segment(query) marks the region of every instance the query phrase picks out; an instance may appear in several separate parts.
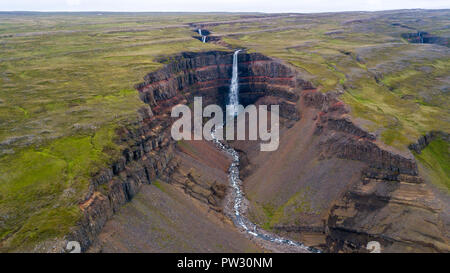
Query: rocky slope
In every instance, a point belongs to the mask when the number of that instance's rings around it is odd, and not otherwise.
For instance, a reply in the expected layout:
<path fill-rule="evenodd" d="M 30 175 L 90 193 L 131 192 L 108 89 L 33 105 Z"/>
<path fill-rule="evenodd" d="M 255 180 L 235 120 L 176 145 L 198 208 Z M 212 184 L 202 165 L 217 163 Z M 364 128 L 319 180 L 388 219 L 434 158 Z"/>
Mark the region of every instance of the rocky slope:
<path fill-rule="evenodd" d="M 336 200 L 331 207 L 326 224 L 327 246 L 330 251 L 357 251 L 365 248 L 368 242 L 373 240 L 381 243 L 384 252 L 449 252 L 448 232 L 441 219 L 446 212 L 441 210 L 443 206 L 419 175 L 417 165 L 411 154 L 397 152 L 377 142 L 376 138 L 353 124 L 346 113 L 345 107 L 337 100 L 330 100 L 327 107 L 318 113 L 317 132 L 322 139 L 325 157 L 334 156 L 340 158 L 364 162 L 366 166 L 362 170 L 361 177 L 346 190 L 342 198 Z"/>
<path fill-rule="evenodd" d="M 226 171 L 230 161 L 225 154 L 220 153 L 211 143 L 205 141 L 179 142 L 174 157 L 178 167 L 170 178 L 166 180 L 160 179 L 152 180 L 152 185 L 143 185 L 138 195 L 107 222 L 95 243 L 88 251 L 92 252 L 255 252 L 259 252 L 263 250 L 233 227 L 230 220 L 221 214 L 227 182 L 227 176 Z"/>
<path fill-rule="evenodd" d="M 292 128 L 283 131 L 279 150 L 271 154 L 259 154 L 254 145 L 242 142 L 233 143 L 235 147 L 242 152 L 247 160 L 243 172 L 248 177 L 243 181 L 252 204 L 251 213 L 254 219 L 274 230 L 333 252 L 340 251 L 365 251 L 365 247 L 369 241 L 376 240 L 381 243 L 383 251 L 391 252 L 416 251 L 448 251 L 448 226 L 443 223 L 442 218 L 447 218 L 447 211 L 442 209 L 443 200 L 434 195 L 429 185 L 423 183 L 413 156 L 407 152 L 399 152 L 377 141 L 375 136 L 365 131 L 351 120 L 347 107 L 338 99 L 338 95 L 333 93 L 324 94 L 313 90 L 304 90 L 297 105 L 302 117 Z"/>

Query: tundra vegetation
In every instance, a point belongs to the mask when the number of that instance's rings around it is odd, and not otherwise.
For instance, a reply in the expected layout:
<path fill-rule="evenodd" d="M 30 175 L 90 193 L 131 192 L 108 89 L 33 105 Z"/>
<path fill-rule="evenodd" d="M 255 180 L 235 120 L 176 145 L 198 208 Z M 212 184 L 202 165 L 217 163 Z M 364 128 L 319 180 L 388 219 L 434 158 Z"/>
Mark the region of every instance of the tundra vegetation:
<path fill-rule="evenodd" d="M 450 68 L 448 44 L 414 44 L 407 41 L 402 34 L 424 31 L 448 41 L 450 34 L 450 10 L 425 11 L 409 11 L 369 12 L 293 15 L 169 13 L 0 13 L 0 251 L 32 250 L 36 244 L 66 235 L 81 217 L 79 205 L 88 190 L 91 176 L 114 161 L 121 149 L 116 140 L 116 128 L 129 125 L 138 119 L 137 111 L 143 104 L 133 87 L 148 73 L 162 67 L 158 59 L 184 51 L 229 50 L 226 45 L 277 58 L 294 66 L 305 78 L 310 80 L 323 92 L 333 91 L 342 93 L 341 98 L 351 107 L 351 115 L 360 125 L 374 133 L 386 144 L 401 152 L 407 150 L 407 146 L 431 130 L 450 132 L 450 109 L 449 104 Z M 419 154 L 415 155 L 431 181 L 445 190 L 450 190 L 448 142 L 438 138 Z M 266 203 L 261 208 L 266 218 L 260 221 L 267 229 L 283 221 L 284 216 L 293 213 L 284 209 L 295 204 L 298 210 L 311 211 L 306 194 L 302 193 L 278 208 Z M 231 21 L 227 23 L 205 25 L 205 29 L 221 39 L 223 43 L 205 43 L 193 38 L 195 29 L 190 23 L 214 22 Z"/>

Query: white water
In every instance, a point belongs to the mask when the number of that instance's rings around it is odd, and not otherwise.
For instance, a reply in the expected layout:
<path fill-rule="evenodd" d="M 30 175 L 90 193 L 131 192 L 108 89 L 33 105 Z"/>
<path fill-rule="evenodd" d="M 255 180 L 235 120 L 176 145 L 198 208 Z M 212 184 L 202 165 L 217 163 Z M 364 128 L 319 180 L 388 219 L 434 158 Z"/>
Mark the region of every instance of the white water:
<path fill-rule="evenodd" d="M 237 116 L 238 112 L 239 98 L 239 91 L 238 62 L 238 55 L 241 50 L 238 50 L 234 52 L 233 58 L 232 77 L 229 94 L 229 99 L 228 108 L 230 109 L 229 113 L 232 113 L 229 115 Z"/>
<path fill-rule="evenodd" d="M 202 38 L 202 42 L 205 43 L 206 43 L 207 36 L 205 36 L 202 34 L 202 30 L 200 29 L 198 29 L 198 32 L 199 34 Z"/>
<path fill-rule="evenodd" d="M 242 205 L 248 202 L 245 198 L 242 189 L 242 182 L 239 177 L 239 168 L 240 160 L 238 152 L 231 147 L 223 143 L 216 137 L 215 132 L 222 128 L 216 128 L 211 134 L 212 140 L 218 148 L 230 155 L 233 159 L 228 171 L 229 179 L 231 186 L 233 190 L 232 195 L 234 203 L 233 206 L 233 220 L 236 226 L 242 229 L 248 234 L 259 239 L 280 245 L 285 245 L 294 248 L 299 251 L 305 251 L 319 253 L 321 252 L 317 249 L 305 246 L 303 243 L 284 238 L 261 229 L 249 220 L 245 215 L 246 207 Z M 238 66 L 238 55 L 241 50 L 237 50 L 234 54 L 233 59 L 233 66 L 232 79 L 229 96 L 230 100 L 228 107 L 233 107 L 234 110 L 238 109 L 234 107 L 239 105 Z M 237 115 L 236 110 L 234 115 Z"/>

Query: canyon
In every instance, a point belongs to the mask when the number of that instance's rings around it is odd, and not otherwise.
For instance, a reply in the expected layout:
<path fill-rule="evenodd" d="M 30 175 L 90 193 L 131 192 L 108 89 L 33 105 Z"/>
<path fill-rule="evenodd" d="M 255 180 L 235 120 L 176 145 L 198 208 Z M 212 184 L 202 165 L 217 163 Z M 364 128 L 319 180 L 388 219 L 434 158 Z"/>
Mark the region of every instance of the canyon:
<path fill-rule="evenodd" d="M 449 40 L 448 38 L 430 35 L 429 33 L 421 31 L 416 32 L 418 33 L 404 33 L 402 34 L 402 38 L 406 39 L 408 42 L 413 43 L 418 43 L 422 44 L 426 43 L 433 44 L 438 44 L 444 46 L 449 46 Z"/>
<path fill-rule="evenodd" d="M 351 118 L 349 107 L 340 100 L 338 92 L 322 92 L 287 63 L 261 54 L 243 51 L 238 55 L 239 77 L 239 100 L 243 105 L 280 104 L 280 148 L 273 152 L 260 152 L 258 142 L 244 141 L 231 141 L 227 143 L 240 155 L 239 169 L 245 195 L 249 199 L 247 217 L 262 227 L 267 221 L 267 207 L 283 207 L 282 212 L 269 228 L 273 232 L 326 252 L 367 252 L 366 246 L 369 241 L 379 241 L 384 252 L 450 252 L 448 239 L 449 223 L 448 211 L 442 209 L 442 201 L 423 180 L 419 173 L 417 163 L 410 152 L 397 150 L 378 141 L 375 135 L 366 131 Z M 136 85 L 140 98 L 147 105 L 139 110 L 140 121 L 118 130 L 123 155 L 108 169 L 101 170 L 92 180 L 90 190 L 80 205 L 83 215 L 81 223 L 67 238 L 81 243 L 83 251 L 133 251 L 140 244 L 143 250 L 157 251 L 162 249 L 142 245 L 142 241 L 150 241 L 152 235 L 147 223 L 163 217 L 156 214 L 139 216 L 123 213 L 134 208 L 122 207 L 138 194 L 143 194 L 137 202 L 149 202 L 156 197 L 155 192 L 170 192 L 170 196 L 178 200 L 177 205 L 168 199 L 160 200 L 167 205 L 165 212 L 171 211 L 171 206 L 189 207 L 193 202 L 191 223 L 181 215 L 175 216 L 188 227 L 195 228 L 195 222 L 203 222 L 208 235 L 204 235 L 205 241 L 183 249 L 168 248 L 168 250 L 184 251 L 189 250 L 210 251 L 214 238 L 235 251 L 289 251 L 282 247 L 270 248 L 240 232 L 233 226 L 229 218 L 230 194 L 227 173 L 231 158 L 219 150 L 211 143 L 203 141 L 172 141 L 170 130 L 173 120 L 170 116 L 171 108 L 178 104 L 191 105 L 195 96 L 202 96 L 204 104 L 226 105 L 232 75 L 233 51 L 208 51 L 195 53 L 186 52 L 159 60 L 167 65 L 145 76 L 144 82 Z M 218 232 L 212 231 L 218 227 L 231 239 L 223 241 Z M 120 221 L 131 223 L 116 230 Z M 193 229 L 197 239 L 202 236 Z M 142 217 L 139 223 L 133 217 Z M 126 235 L 137 232 L 136 236 Z"/>
<path fill-rule="evenodd" d="M 0 137 L 0 252 L 67 252 L 68 241 L 80 241 L 83 252 L 304 252 L 287 246 L 291 241 L 322 252 L 367 252 L 367 242 L 378 241 L 382 252 L 448 252 L 450 197 L 449 35 L 448 10 L 405 10 L 309 14 L 217 13 L 55 13 L 1 12 Z M 261 152 L 261 141 L 228 141 L 221 144 L 204 141 L 174 141 L 170 135 L 172 106 L 178 104 L 194 108 L 194 97 L 201 96 L 205 105 L 213 103 L 223 107 L 228 102 L 233 72 L 233 54 L 237 49 L 239 100 L 244 106 L 279 104 L 281 137 L 277 151 Z M 241 214 L 247 230 L 234 218 L 237 190 L 241 195 Z"/>

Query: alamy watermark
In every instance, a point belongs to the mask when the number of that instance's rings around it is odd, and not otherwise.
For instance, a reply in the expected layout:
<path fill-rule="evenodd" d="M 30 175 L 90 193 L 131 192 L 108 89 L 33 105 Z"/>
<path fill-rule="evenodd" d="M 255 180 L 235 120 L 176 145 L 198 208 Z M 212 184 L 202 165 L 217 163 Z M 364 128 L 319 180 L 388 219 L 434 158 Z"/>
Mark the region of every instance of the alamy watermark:
<path fill-rule="evenodd" d="M 260 151 L 274 151 L 278 149 L 279 143 L 279 105 L 271 105 L 269 116 L 268 105 L 249 105 L 245 107 L 241 105 L 227 105 L 225 124 L 224 123 L 224 110 L 218 105 L 212 104 L 203 108 L 202 97 L 195 97 L 193 107 L 194 114 L 187 105 L 177 105 L 172 108 L 171 117 L 180 118 L 173 123 L 171 131 L 172 138 L 177 141 L 182 140 L 201 140 L 205 139 L 211 141 L 213 132 L 216 139 L 221 140 L 251 140 L 255 141 L 259 138 L 262 142 L 260 145 Z M 212 118 L 207 121 L 203 126 L 203 118 Z M 246 128 L 246 117 L 248 117 L 248 128 Z M 270 129 L 268 126 L 268 119 L 270 116 Z"/>

